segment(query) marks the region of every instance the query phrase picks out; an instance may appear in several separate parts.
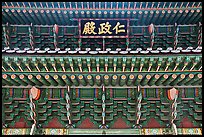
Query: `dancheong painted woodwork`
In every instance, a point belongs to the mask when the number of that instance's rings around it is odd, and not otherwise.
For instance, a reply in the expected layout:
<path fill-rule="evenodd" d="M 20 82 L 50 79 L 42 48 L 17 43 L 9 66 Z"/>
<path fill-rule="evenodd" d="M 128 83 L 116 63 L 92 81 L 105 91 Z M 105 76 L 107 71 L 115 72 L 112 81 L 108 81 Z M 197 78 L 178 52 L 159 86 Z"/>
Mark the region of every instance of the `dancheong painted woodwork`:
<path fill-rule="evenodd" d="M 139 135 L 202 135 L 202 2 L 197 2 L 2 2 L 2 135 L 68 135 L 121 134 L 126 135 L 130 134 Z"/>

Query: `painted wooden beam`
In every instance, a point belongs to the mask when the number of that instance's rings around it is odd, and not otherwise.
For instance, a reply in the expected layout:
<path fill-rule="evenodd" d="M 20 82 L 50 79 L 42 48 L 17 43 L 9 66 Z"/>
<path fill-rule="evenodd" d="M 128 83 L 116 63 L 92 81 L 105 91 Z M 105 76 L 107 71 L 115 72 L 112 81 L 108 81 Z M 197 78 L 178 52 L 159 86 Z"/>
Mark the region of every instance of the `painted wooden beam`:
<path fill-rule="evenodd" d="M 93 86 L 94 85 L 94 81 L 92 75 L 87 75 L 86 78 L 90 86 Z"/>
<path fill-rule="evenodd" d="M 75 86 L 79 86 L 78 78 L 74 75 L 71 75 L 70 78 L 73 83 Z"/>
<path fill-rule="evenodd" d="M 31 74 L 29 74 L 28 77 L 28 79 L 34 83 L 36 84 L 34 85 L 42 86 L 43 84 L 43 83 L 39 81 L 36 77 Z"/>
<path fill-rule="evenodd" d="M 56 74 L 56 75 L 53 76 L 54 80 L 56 80 L 57 81 L 59 85 L 63 86 L 67 85 L 66 84 L 62 78 L 62 77 Z"/>
<path fill-rule="evenodd" d="M 66 75 L 62 75 L 62 80 L 69 86 L 73 85 L 72 84 L 72 83 L 68 76 Z"/>
<path fill-rule="evenodd" d="M 132 85 L 135 78 L 136 77 L 132 74 L 131 73 L 128 77 L 127 82 L 127 86 L 128 86 Z"/>
<path fill-rule="evenodd" d="M 127 79 L 126 75 L 121 75 L 120 78 L 119 85 L 122 86 L 126 84 Z"/>
<path fill-rule="evenodd" d="M 42 83 L 44 84 L 42 85 L 50 86 L 52 84 L 46 80 L 45 77 L 39 74 L 35 76 L 37 77 L 36 78 Z"/>
<path fill-rule="evenodd" d="M 104 85 L 107 86 L 110 84 L 110 80 L 109 77 L 110 79 L 109 75 L 104 75 Z"/>
<path fill-rule="evenodd" d="M 45 74 L 45 78 L 49 83 L 50 81 L 51 85 L 57 86 L 58 84 L 58 83 L 52 76 L 47 74 L 46 76 Z"/>
<path fill-rule="evenodd" d="M 81 85 L 86 86 L 87 84 L 87 83 L 84 76 L 83 75 L 79 75 L 78 77 L 80 84 L 83 84 Z"/>
<path fill-rule="evenodd" d="M 112 86 L 115 86 L 116 85 L 118 80 L 118 76 L 117 75 L 113 75 L 112 78 L 111 82 Z"/>

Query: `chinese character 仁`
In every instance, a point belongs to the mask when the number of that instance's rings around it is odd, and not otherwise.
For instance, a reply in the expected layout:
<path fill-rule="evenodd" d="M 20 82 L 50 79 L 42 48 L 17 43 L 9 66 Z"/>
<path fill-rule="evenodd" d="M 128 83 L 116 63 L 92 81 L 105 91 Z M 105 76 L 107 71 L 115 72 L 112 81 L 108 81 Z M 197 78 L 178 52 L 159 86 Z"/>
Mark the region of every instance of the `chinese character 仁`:
<path fill-rule="evenodd" d="M 107 23 L 102 23 L 100 24 L 101 28 L 99 28 L 99 30 L 98 34 L 106 34 L 107 33 L 111 34 L 113 33 L 109 31 L 111 27 L 112 26 L 108 23 L 110 22 L 105 22 Z M 104 30 L 105 30 L 105 31 L 104 32 Z"/>
<path fill-rule="evenodd" d="M 93 22 L 87 22 L 84 27 L 83 34 L 93 34 L 91 33 L 96 34 L 98 33 L 94 32 L 95 27 L 95 23 Z"/>
<path fill-rule="evenodd" d="M 115 30 L 116 30 L 116 34 L 120 33 L 121 32 L 125 32 L 125 30 L 123 29 L 118 30 L 120 29 L 118 28 L 124 28 L 126 26 L 124 25 L 120 25 L 120 22 L 117 22 L 116 26 L 112 29 Z"/>

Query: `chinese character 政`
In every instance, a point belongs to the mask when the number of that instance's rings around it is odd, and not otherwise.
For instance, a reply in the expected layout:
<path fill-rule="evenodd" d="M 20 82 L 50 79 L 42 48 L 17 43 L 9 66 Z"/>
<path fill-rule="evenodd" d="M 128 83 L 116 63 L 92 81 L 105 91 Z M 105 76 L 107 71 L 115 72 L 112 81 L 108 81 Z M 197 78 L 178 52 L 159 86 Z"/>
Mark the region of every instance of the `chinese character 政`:
<path fill-rule="evenodd" d="M 100 24 L 101 28 L 99 28 L 99 30 L 98 34 L 106 34 L 107 33 L 112 34 L 112 32 L 110 32 L 111 24 L 110 26 L 109 22 L 105 22 L 107 23 L 102 23 Z"/>

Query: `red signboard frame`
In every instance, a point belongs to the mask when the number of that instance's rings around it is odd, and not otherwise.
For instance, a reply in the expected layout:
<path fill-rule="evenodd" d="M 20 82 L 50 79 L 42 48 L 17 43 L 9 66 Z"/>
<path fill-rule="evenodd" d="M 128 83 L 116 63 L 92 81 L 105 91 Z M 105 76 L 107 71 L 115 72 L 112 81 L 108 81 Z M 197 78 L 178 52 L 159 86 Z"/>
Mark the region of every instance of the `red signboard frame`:
<path fill-rule="evenodd" d="M 98 18 L 87 18 L 89 19 L 85 18 L 81 18 L 79 19 L 78 20 L 78 26 L 79 34 L 79 38 L 128 38 L 129 36 L 129 19 L 113 18 L 115 19 L 111 18 L 107 18 L 105 19 L 103 18 L 104 19 Z M 81 33 L 81 20 L 126 20 L 127 22 L 127 35 L 125 36 L 82 36 Z"/>

